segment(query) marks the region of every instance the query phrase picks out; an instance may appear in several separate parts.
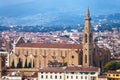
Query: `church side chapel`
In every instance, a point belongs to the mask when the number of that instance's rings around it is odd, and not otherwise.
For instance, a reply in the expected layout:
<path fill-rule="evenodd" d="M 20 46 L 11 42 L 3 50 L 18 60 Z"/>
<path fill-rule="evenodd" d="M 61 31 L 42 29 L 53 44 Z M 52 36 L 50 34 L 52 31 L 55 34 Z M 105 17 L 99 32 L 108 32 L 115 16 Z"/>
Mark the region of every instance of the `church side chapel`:
<path fill-rule="evenodd" d="M 90 12 L 88 8 L 85 20 L 85 24 L 83 34 L 83 40 L 81 44 L 70 44 L 52 43 L 25 43 L 24 39 L 22 37 L 20 38 L 19 39 L 15 47 L 15 51 L 10 55 L 10 67 L 13 68 L 32 68 L 49 67 L 55 67 L 72 66 L 72 65 L 76 66 L 80 65 L 88 67 L 90 66 L 94 66 L 102 68 L 109 60 L 110 62 L 110 53 L 108 49 L 106 48 L 100 48 L 94 43 L 93 38 L 93 34 L 92 30 L 91 21 Z"/>

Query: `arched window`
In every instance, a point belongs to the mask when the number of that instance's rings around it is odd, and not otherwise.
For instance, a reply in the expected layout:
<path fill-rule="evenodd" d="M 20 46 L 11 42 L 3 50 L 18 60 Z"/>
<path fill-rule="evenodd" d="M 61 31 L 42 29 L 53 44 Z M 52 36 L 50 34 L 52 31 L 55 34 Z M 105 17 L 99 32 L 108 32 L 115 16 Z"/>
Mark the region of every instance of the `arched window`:
<path fill-rule="evenodd" d="M 85 34 L 85 43 L 87 43 L 87 34 Z"/>
<path fill-rule="evenodd" d="M 74 59 L 74 56 L 72 54 L 71 58 Z"/>
<path fill-rule="evenodd" d="M 92 33 L 90 33 L 89 36 L 89 41 L 91 44 L 92 40 Z"/>
<path fill-rule="evenodd" d="M 87 55 L 85 55 L 85 63 L 87 63 Z"/>

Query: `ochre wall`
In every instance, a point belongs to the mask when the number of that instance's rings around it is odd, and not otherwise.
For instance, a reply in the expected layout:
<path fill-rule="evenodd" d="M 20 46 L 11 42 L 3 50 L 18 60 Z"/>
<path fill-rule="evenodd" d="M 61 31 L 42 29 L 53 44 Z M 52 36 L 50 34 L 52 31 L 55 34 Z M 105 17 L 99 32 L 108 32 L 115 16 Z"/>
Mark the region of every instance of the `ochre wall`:
<path fill-rule="evenodd" d="M 34 60 L 35 66 L 36 67 L 47 67 L 48 65 L 48 61 L 52 61 L 57 60 L 59 62 L 64 63 L 62 62 L 67 62 L 68 65 L 78 65 L 78 53 L 75 51 L 78 49 L 71 49 L 57 48 L 37 48 L 23 47 L 16 47 L 15 49 L 15 53 L 13 53 L 10 57 L 10 66 L 11 66 L 13 59 L 15 63 L 15 65 L 17 68 L 18 58 L 21 58 L 23 63 L 23 67 L 25 64 L 26 59 L 27 57 L 27 61 L 29 64 L 29 62 Z M 46 52 L 46 58 L 43 57 Z M 61 55 L 65 57 L 64 60 L 61 56 Z M 26 57 L 25 54 L 28 53 L 28 56 Z M 55 58 L 51 57 L 54 55 L 55 55 Z M 19 54 L 19 56 L 15 55 L 18 54 Z"/>

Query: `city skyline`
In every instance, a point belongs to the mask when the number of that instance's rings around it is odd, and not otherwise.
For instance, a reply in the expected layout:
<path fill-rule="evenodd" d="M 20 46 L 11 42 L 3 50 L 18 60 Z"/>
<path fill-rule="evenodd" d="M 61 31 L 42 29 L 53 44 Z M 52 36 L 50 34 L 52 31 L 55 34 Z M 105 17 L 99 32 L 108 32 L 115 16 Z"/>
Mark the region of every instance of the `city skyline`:
<path fill-rule="evenodd" d="M 120 60 L 120 47 L 119 49 L 120 43 L 120 35 L 118 30 L 119 28 L 119 18 L 120 14 L 112 14 L 110 17 L 106 12 L 107 16 L 100 16 L 95 20 L 93 19 L 91 22 L 91 14 L 88 7 L 86 12 L 86 16 L 84 18 L 84 27 L 80 25 L 82 24 L 77 24 L 78 28 L 74 29 L 73 30 L 71 26 L 66 27 L 64 24 L 63 27 L 63 31 L 57 31 L 57 30 L 56 26 L 54 26 L 49 29 L 46 27 L 37 25 L 35 26 L 24 26 L 16 25 L 2 26 L 0 27 L 2 31 L 0 33 L 0 79 L 6 80 L 6 79 L 10 80 L 14 79 L 15 80 L 24 80 L 28 79 L 33 80 L 70 80 L 68 79 L 75 80 L 81 79 L 84 80 L 103 80 L 119 78 L 117 74 L 113 77 L 111 77 L 112 72 L 111 74 L 108 70 L 114 70 L 114 74 L 119 72 L 115 71 L 120 68 L 120 62 L 117 61 Z M 12 21 L 6 17 L 0 17 L 0 25 L 2 21 L 6 23 L 8 23 L 5 21 L 1 19 L 7 19 L 5 20 Z M 39 31 L 44 29 L 44 30 L 48 30 L 51 32 L 41 32 Z M 80 28 L 81 28 L 83 27 L 83 32 L 79 32 Z M 35 22 L 32 16 L 28 18 L 32 20 Z M 117 27 L 116 28 L 110 27 L 116 25 Z M 32 30 L 31 32 L 27 32 L 28 29 Z M 93 27 L 96 31 L 96 32 L 92 31 Z M 93 24 L 94 22 L 96 20 L 97 24 Z M 55 32 L 51 31 L 55 28 Z M 102 32 L 103 31 L 98 31 L 96 30 L 101 30 L 105 30 Z M 15 3 L 13 4 L 17 4 L 22 2 Z M 29 21 L 28 21 L 26 22 L 31 23 L 33 23 Z M 37 31 L 36 32 L 38 26 L 39 30 Z M 16 17 L 12 19 L 16 20 Z M 59 28 L 62 28 L 62 27 L 59 26 Z M 42 15 L 38 15 L 39 17 Z M 102 28 L 103 29 L 100 29 L 101 26 Z M 80 22 L 79 18 L 78 21 Z M 73 27 L 75 28 L 74 24 Z M 107 26 L 108 30 L 106 28 Z M 76 19 L 75 22 L 77 21 Z M 112 30 L 109 29 L 111 28 Z"/>

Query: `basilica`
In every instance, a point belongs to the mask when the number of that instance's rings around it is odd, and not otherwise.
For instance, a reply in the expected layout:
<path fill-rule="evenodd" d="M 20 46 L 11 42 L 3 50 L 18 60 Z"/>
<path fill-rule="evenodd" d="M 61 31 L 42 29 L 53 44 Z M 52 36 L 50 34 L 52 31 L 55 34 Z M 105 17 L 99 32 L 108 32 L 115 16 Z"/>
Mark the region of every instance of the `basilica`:
<path fill-rule="evenodd" d="M 57 67 L 70 66 L 75 65 L 73 66 L 78 66 L 78 65 L 87 67 L 92 66 L 94 66 L 102 68 L 110 59 L 110 53 L 108 49 L 106 48 L 99 48 L 95 42 L 94 44 L 93 37 L 90 13 L 89 9 L 88 8 L 85 20 L 85 22 L 83 34 L 83 39 L 81 44 L 72 44 L 54 43 L 26 43 L 22 37 L 18 40 L 14 48 L 15 48 L 14 52 L 10 55 L 10 67 L 13 68 L 32 68 L 49 67 Z"/>

